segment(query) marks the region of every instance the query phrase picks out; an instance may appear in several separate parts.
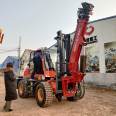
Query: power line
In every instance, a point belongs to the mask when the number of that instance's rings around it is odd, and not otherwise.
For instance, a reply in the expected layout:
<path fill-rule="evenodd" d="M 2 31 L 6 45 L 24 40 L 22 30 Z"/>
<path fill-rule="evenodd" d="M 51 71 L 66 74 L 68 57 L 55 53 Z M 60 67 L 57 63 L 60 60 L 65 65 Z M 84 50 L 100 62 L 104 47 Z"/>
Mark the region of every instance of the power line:
<path fill-rule="evenodd" d="M 18 47 L 17 49 L 13 49 L 9 50 L 0 51 L 0 54 L 2 54 L 10 52 L 17 52 L 18 51 Z M 25 50 L 21 50 L 19 51 L 23 51 Z"/>
<path fill-rule="evenodd" d="M 10 50 L 5 50 L 0 52 L 0 54 L 3 53 L 12 52 L 17 51 L 17 49 L 14 49 Z"/>
<path fill-rule="evenodd" d="M 6 48 L 0 49 L 0 51 L 10 50 L 14 49 L 18 49 L 18 47 L 13 47 L 15 48 Z"/>

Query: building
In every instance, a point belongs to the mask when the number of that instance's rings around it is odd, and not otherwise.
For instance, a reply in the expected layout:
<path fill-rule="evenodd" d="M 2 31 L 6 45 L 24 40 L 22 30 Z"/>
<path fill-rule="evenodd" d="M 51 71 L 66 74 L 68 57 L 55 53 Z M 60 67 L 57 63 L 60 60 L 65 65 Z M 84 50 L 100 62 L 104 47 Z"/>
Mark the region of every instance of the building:
<path fill-rule="evenodd" d="M 32 51 L 31 49 L 25 49 L 25 50 L 22 55 L 20 61 L 20 75 L 22 76 L 23 75 L 23 71 L 25 67 L 26 67 L 29 62 L 30 54 Z"/>
<path fill-rule="evenodd" d="M 14 56 L 10 56 L 6 57 L 6 58 L 2 64 L 1 63 L 1 68 L 5 68 L 7 63 L 11 62 L 12 64 L 13 62 L 13 66 L 16 73 L 18 73 L 19 69 L 19 61 L 18 57 Z"/>
<path fill-rule="evenodd" d="M 87 69 L 86 69 L 88 73 L 87 74 L 86 78 L 86 82 L 95 84 L 96 85 L 105 87 L 106 86 L 113 88 L 116 87 L 116 16 L 111 16 L 113 17 L 109 17 L 102 19 L 90 22 L 88 26 L 90 26 L 90 25 L 94 27 L 94 31 L 91 36 L 87 37 L 87 40 L 91 42 L 93 41 L 97 41 L 92 44 L 87 45 L 85 48 L 85 53 L 87 56 Z"/>
<path fill-rule="evenodd" d="M 0 64 L 0 70 L 2 68 L 2 64 Z"/>
<path fill-rule="evenodd" d="M 90 43 L 85 48 L 85 55 L 87 56 L 86 67 L 86 73 L 87 71 L 86 77 L 85 79 L 86 83 L 91 83 L 98 86 L 107 87 L 116 88 L 116 16 L 111 16 L 113 17 L 109 17 L 97 20 L 90 22 L 89 21 L 88 27 L 90 27 L 92 28 L 88 28 L 87 32 L 88 31 L 93 30 L 93 33 L 89 36 L 86 35 L 86 41 Z M 55 45 L 51 46 L 49 49 L 50 53 L 51 51 L 51 56 L 53 60 L 53 61 L 55 65 L 56 59 L 56 49 Z M 71 34 L 72 40 L 74 36 L 74 33 Z"/>

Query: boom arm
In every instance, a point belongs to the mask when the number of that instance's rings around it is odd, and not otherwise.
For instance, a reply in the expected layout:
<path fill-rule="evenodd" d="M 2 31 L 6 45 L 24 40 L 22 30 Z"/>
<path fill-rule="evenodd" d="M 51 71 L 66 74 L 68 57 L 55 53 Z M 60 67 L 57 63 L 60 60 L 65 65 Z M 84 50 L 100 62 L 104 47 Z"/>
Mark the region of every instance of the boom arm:
<path fill-rule="evenodd" d="M 83 4 L 82 2 L 82 7 L 84 8 L 80 8 L 78 12 L 78 17 L 76 30 L 73 43 L 72 46 L 71 52 L 69 60 L 68 68 L 69 68 L 70 73 L 71 73 L 75 72 L 74 73 L 78 71 L 78 64 L 81 51 L 82 47 L 83 46 L 85 42 L 84 35 L 86 31 L 86 27 L 89 19 L 89 16 L 94 6 L 91 4 L 84 2 Z"/>
<path fill-rule="evenodd" d="M 77 89 L 76 85 L 82 81 L 84 76 L 84 74 L 78 70 L 78 64 L 81 51 L 83 45 L 85 44 L 84 35 L 86 31 L 86 27 L 89 19 L 89 16 L 93 8 L 93 5 L 85 2 L 83 3 L 82 4 L 82 9 L 81 7 L 78 11 L 78 17 L 76 30 L 73 42 L 71 45 L 71 41 L 70 34 L 63 34 L 60 30 L 57 34 L 57 37 L 54 38 L 57 40 L 57 56 L 56 69 L 57 73 L 56 80 L 56 92 L 58 96 L 62 96 L 62 94 L 67 97 L 74 96 L 77 91 Z"/>

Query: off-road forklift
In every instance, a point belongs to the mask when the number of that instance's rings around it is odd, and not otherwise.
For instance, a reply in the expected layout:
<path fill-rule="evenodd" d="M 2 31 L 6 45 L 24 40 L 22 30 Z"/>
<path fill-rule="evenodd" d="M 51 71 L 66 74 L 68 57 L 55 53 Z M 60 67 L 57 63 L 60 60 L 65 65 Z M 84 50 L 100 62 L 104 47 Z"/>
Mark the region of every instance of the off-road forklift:
<path fill-rule="evenodd" d="M 85 39 L 85 33 L 87 33 L 87 26 L 89 19 L 89 15 L 91 14 L 93 7 L 93 5 L 86 2 L 82 3 L 82 8 L 78 8 L 78 15 L 77 26 L 74 34 L 75 34 L 73 39 L 72 40 L 70 34 L 64 34 L 60 31 L 57 32 L 57 36 L 55 38 L 56 42 L 57 41 L 56 45 L 57 53 L 57 59 L 55 68 L 53 67 L 51 58 L 49 53 L 48 50 L 39 50 L 40 54 L 39 58 L 41 63 L 37 66 L 43 70 L 38 73 L 37 73 L 33 71 L 31 72 L 29 78 L 23 77 L 19 77 L 18 90 L 19 96 L 23 98 L 31 96 L 34 96 L 36 100 L 38 105 L 41 107 L 45 107 L 51 104 L 53 101 L 54 96 L 60 101 L 61 101 L 63 97 L 70 101 L 75 101 L 80 99 L 84 97 L 85 92 L 84 79 L 85 74 L 84 70 L 85 64 L 85 58 L 84 54 L 81 58 L 81 53 L 83 46 L 87 45 L 87 43 Z M 36 56 L 35 52 L 30 54 L 30 57 L 29 66 L 31 70 L 31 65 L 32 59 Z"/>

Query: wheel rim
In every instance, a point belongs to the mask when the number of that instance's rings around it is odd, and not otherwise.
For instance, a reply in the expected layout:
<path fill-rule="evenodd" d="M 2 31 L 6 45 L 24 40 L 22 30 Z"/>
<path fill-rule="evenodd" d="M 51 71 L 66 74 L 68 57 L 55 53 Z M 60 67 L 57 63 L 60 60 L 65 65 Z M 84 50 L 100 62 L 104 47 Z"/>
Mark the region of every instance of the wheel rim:
<path fill-rule="evenodd" d="M 80 83 L 78 86 L 78 91 L 76 92 L 76 96 L 81 96 L 81 92 Z"/>
<path fill-rule="evenodd" d="M 39 88 L 37 93 L 37 97 L 40 102 L 42 102 L 44 99 L 44 93 L 43 89 Z"/>
<path fill-rule="evenodd" d="M 23 93 L 23 85 L 21 83 L 19 86 L 19 94 L 22 95 Z"/>

